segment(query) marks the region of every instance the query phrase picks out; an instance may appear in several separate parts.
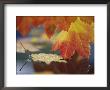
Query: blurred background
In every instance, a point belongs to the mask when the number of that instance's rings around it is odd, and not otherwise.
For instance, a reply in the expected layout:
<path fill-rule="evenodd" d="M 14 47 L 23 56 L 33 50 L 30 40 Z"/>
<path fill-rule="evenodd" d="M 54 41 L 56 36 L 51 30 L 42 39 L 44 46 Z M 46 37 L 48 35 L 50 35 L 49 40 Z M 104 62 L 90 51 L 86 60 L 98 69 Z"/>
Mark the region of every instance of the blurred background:
<path fill-rule="evenodd" d="M 19 74 L 32 74 L 36 73 L 34 69 L 33 70 L 33 66 L 32 62 L 28 62 L 23 68 L 20 72 L 20 69 L 23 65 L 27 59 L 29 59 L 28 55 L 25 53 L 25 49 L 30 50 L 28 51 L 32 51 L 30 52 L 34 54 L 43 53 L 48 53 L 46 54 L 51 53 L 53 53 L 51 50 L 52 42 L 52 40 L 49 40 L 49 39 L 45 33 L 44 34 L 44 30 L 43 26 L 40 26 L 36 28 L 32 28 L 30 32 L 24 37 L 18 32 L 20 31 L 16 31 L 16 46 L 17 44 L 16 53 L 16 73 Z M 58 54 L 59 56 L 59 52 L 57 51 L 55 51 L 54 50 L 54 54 Z"/>

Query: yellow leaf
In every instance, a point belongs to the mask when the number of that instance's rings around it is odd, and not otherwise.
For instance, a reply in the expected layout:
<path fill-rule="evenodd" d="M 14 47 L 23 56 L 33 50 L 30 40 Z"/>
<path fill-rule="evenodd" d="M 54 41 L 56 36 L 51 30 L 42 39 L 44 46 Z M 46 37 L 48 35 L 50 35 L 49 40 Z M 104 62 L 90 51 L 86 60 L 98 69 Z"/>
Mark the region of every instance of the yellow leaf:
<path fill-rule="evenodd" d="M 69 33 L 66 31 L 62 30 L 55 38 L 55 41 L 60 41 L 61 42 L 68 41 L 70 37 L 69 38 Z"/>
<path fill-rule="evenodd" d="M 78 17 L 76 21 L 71 23 L 70 27 L 68 31 L 72 31 L 78 33 L 86 33 L 86 31 L 89 25 L 81 21 L 79 17 Z"/>

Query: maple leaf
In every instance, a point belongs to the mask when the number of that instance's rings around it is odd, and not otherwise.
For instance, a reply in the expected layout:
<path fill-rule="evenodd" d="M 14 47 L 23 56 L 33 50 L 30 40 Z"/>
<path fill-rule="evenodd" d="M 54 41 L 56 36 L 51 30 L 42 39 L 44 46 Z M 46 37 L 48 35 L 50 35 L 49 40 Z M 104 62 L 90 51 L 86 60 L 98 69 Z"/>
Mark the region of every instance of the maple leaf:
<path fill-rule="evenodd" d="M 74 36 L 75 34 L 74 38 L 75 36 L 74 41 L 75 39 L 75 45 L 76 43 L 75 48 L 79 55 L 84 57 L 89 58 L 90 52 L 90 43 L 88 38 L 86 34 L 85 36 L 84 33 L 79 34 L 75 33 Z M 82 36 L 83 36 L 83 37 L 82 38 Z"/>
<path fill-rule="evenodd" d="M 22 22 L 20 24 L 19 23 L 18 30 L 22 36 L 26 36 L 30 31 L 30 27 L 32 20 L 32 18 L 30 17 L 23 17 Z"/>
<path fill-rule="evenodd" d="M 69 40 L 69 33 L 66 31 L 62 31 L 56 36 L 55 41 L 60 40 L 61 42 Z"/>
<path fill-rule="evenodd" d="M 32 24 L 33 26 L 37 26 L 44 23 L 46 19 L 46 17 L 44 16 L 35 16 L 33 17 L 32 18 Z"/>
<path fill-rule="evenodd" d="M 20 32 L 22 36 L 26 36 L 30 31 L 30 25 L 37 26 L 41 24 L 43 24 L 45 29 L 45 33 L 46 33 L 49 39 L 54 35 L 56 30 L 59 29 L 61 30 L 59 34 L 57 35 L 56 35 L 52 48 L 53 51 L 59 50 L 61 52 L 61 56 L 67 59 L 68 58 L 69 58 L 73 55 L 74 55 L 75 50 L 80 56 L 86 57 L 88 58 L 90 54 L 90 42 L 93 42 L 94 40 L 94 17 L 87 17 L 77 16 L 79 17 L 71 16 L 56 16 L 58 17 L 52 16 L 39 16 L 35 17 L 17 17 L 17 28 L 19 32 Z"/>
<path fill-rule="evenodd" d="M 61 52 L 61 55 L 64 59 L 68 59 L 69 60 L 73 54 L 74 55 L 75 52 L 75 47 L 74 44 L 72 42 L 64 42 L 61 44 L 61 46 L 60 46 L 60 52 Z M 68 58 L 69 58 L 69 59 Z"/>
<path fill-rule="evenodd" d="M 72 22 L 68 31 L 72 31 L 78 33 L 86 33 L 87 32 L 87 28 L 90 26 L 86 24 L 81 21 L 80 18 L 76 18 L 78 19 L 74 22 Z"/>
<path fill-rule="evenodd" d="M 24 16 L 16 16 L 16 28 L 18 29 L 20 27 L 17 27 L 21 24 L 23 17 Z"/>
<path fill-rule="evenodd" d="M 17 19 L 17 28 L 22 35 L 25 36 L 29 33 L 30 29 L 29 31 L 30 27 L 30 25 L 32 25 L 36 27 L 37 26 L 42 24 L 43 26 L 44 24 L 45 31 L 48 37 L 51 38 L 51 35 L 52 37 L 54 33 L 56 29 L 56 28 L 60 28 L 59 29 L 67 31 L 70 25 L 70 23 L 75 21 L 77 17 L 67 16 L 22 16 L 24 17 L 18 16 Z"/>
<path fill-rule="evenodd" d="M 94 23 L 91 23 L 91 30 L 89 30 L 89 32 L 90 42 L 94 42 Z"/>
<path fill-rule="evenodd" d="M 54 51 L 59 50 L 62 44 L 62 42 L 60 41 L 56 41 L 52 46 L 52 51 Z"/>
<path fill-rule="evenodd" d="M 57 36 L 55 39 L 56 39 L 55 42 L 52 46 L 52 50 L 54 51 L 59 50 L 61 52 L 61 56 L 65 59 L 69 58 L 74 54 L 75 50 L 75 45 L 74 47 L 75 44 L 70 40 L 72 40 L 74 35 L 73 36 L 74 32 L 68 33 L 70 32 L 65 31 L 61 31 Z"/>
<path fill-rule="evenodd" d="M 57 27 L 61 30 L 68 31 L 68 30 L 72 21 L 73 22 L 78 18 L 75 16 L 60 16 L 62 17 L 58 16 L 60 17 L 57 17 L 56 23 L 57 21 Z"/>
<path fill-rule="evenodd" d="M 70 32 L 70 34 L 73 34 L 71 32 L 74 32 L 74 36 L 72 41 L 71 39 L 71 43 L 73 41 L 76 45 L 75 44 L 75 48 L 79 55 L 84 57 L 89 58 L 90 52 L 90 47 L 91 37 L 92 35 L 91 34 L 92 30 L 91 27 L 92 29 L 91 25 L 86 24 L 82 22 L 78 17 L 77 20 L 73 23 L 71 25 L 68 32 Z"/>
<path fill-rule="evenodd" d="M 56 29 L 56 21 L 54 20 L 56 20 L 54 16 L 50 17 L 47 17 L 44 23 L 44 25 L 45 31 L 48 37 L 51 38 L 51 35 L 52 37 Z"/>
<path fill-rule="evenodd" d="M 55 27 L 56 29 L 55 25 L 48 25 L 50 26 L 46 25 L 45 30 L 46 33 L 49 38 L 51 38 L 51 35 L 52 37 L 55 31 Z"/>
<path fill-rule="evenodd" d="M 88 36 L 92 33 L 90 33 L 92 29 L 91 30 L 91 25 L 83 23 L 78 17 L 76 21 L 75 19 L 74 23 L 72 22 L 70 26 L 68 31 L 61 31 L 59 34 L 58 36 L 57 34 L 56 41 L 53 45 L 52 50 L 60 50 L 61 54 L 62 57 L 68 59 L 66 58 L 70 58 L 73 54 L 74 55 L 75 50 L 79 55 L 84 57 L 89 58 L 90 52 L 90 36 Z"/>
<path fill-rule="evenodd" d="M 59 34 L 58 33 L 54 39 L 53 45 L 52 46 L 52 50 L 55 51 L 59 49 L 60 49 L 60 48 L 64 41 L 65 42 L 72 40 L 70 39 L 71 37 L 67 31 L 61 31 Z"/>
<path fill-rule="evenodd" d="M 68 23 L 75 22 L 77 18 L 77 16 L 66 16 L 65 19 Z"/>
<path fill-rule="evenodd" d="M 18 31 L 19 31 L 22 36 L 26 36 L 30 31 L 31 27 L 30 28 L 31 25 L 36 26 L 37 26 L 44 23 L 44 22 L 46 18 L 47 17 L 41 16 L 17 16 L 16 19 L 16 23 L 17 27 L 16 25 Z"/>
<path fill-rule="evenodd" d="M 94 22 L 94 16 L 80 16 L 80 20 L 88 24 L 90 24 Z"/>
<path fill-rule="evenodd" d="M 91 23 L 90 25 L 80 20 L 80 18 L 78 17 L 77 20 L 74 23 L 71 23 L 70 27 L 68 31 L 72 31 L 75 32 L 79 34 L 82 33 L 82 34 L 85 34 L 83 36 L 87 38 L 88 37 L 89 42 L 93 42 L 94 41 L 94 23 Z M 85 36 L 84 36 L 85 35 Z"/>

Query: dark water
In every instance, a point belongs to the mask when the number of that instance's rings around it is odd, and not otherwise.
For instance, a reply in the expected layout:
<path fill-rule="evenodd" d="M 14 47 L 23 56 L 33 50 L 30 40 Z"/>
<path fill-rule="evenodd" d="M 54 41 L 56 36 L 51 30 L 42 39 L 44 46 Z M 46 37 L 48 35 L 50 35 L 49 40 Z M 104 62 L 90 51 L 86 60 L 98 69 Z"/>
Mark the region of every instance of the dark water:
<path fill-rule="evenodd" d="M 34 71 L 32 62 L 27 62 L 27 63 L 23 68 L 21 71 L 19 71 L 20 69 L 26 61 L 27 60 L 29 56 L 25 53 L 16 53 L 16 73 L 19 74 L 32 74 L 36 72 Z M 35 54 L 42 53 L 48 53 L 46 54 L 50 53 L 59 54 L 59 52 L 58 51 L 52 52 L 51 49 L 51 44 L 47 44 L 46 46 L 45 44 L 45 47 L 41 49 L 39 50 L 41 51 L 31 52 L 32 53 L 37 53 Z"/>
<path fill-rule="evenodd" d="M 21 71 L 19 71 L 20 69 L 28 58 L 28 55 L 24 53 L 17 53 L 16 56 L 16 74 L 34 74 L 35 72 L 34 68 L 33 70 L 33 66 L 32 62 L 27 62 L 27 63 L 23 68 Z M 51 49 L 51 44 L 46 45 L 43 49 L 42 49 L 38 52 L 31 52 L 34 53 L 45 53 L 43 52 L 47 53 L 51 53 L 58 54 L 60 53 L 56 51 L 57 52 L 52 52 Z M 91 44 L 91 50 L 90 61 L 90 65 L 94 66 L 94 44 Z"/>

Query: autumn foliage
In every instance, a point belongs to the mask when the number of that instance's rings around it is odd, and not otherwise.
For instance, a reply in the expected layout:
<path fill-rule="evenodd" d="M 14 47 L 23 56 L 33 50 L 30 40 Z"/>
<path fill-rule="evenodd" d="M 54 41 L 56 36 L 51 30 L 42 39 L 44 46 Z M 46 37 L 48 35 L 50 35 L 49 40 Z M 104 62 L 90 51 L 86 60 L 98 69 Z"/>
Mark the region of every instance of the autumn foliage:
<path fill-rule="evenodd" d="M 92 16 L 17 16 L 16 19 L 16 26 L 17 30 L 21 33 L 22 36 L 26 36 L 30 31 L 32 26 L 36 27 L 40 25 L 43 25 L 45 29 L 45 33 L 46 33 L 49 39 L 51 39 L 57 30 L 58 31 L 59 31 L 58 35 L 55 36 L 53 45 L 52 46 L 52 50 L 54 51 L 59 50 L 61 54 L 61 55 L 64 59 L 68 59 L 72 57 L 76 51 L 80 56 L 82 56 L 88 58 L 89 58 L 90 54 L 90 43 L 93 42 L 94 42 L 94 17 Z"/>

